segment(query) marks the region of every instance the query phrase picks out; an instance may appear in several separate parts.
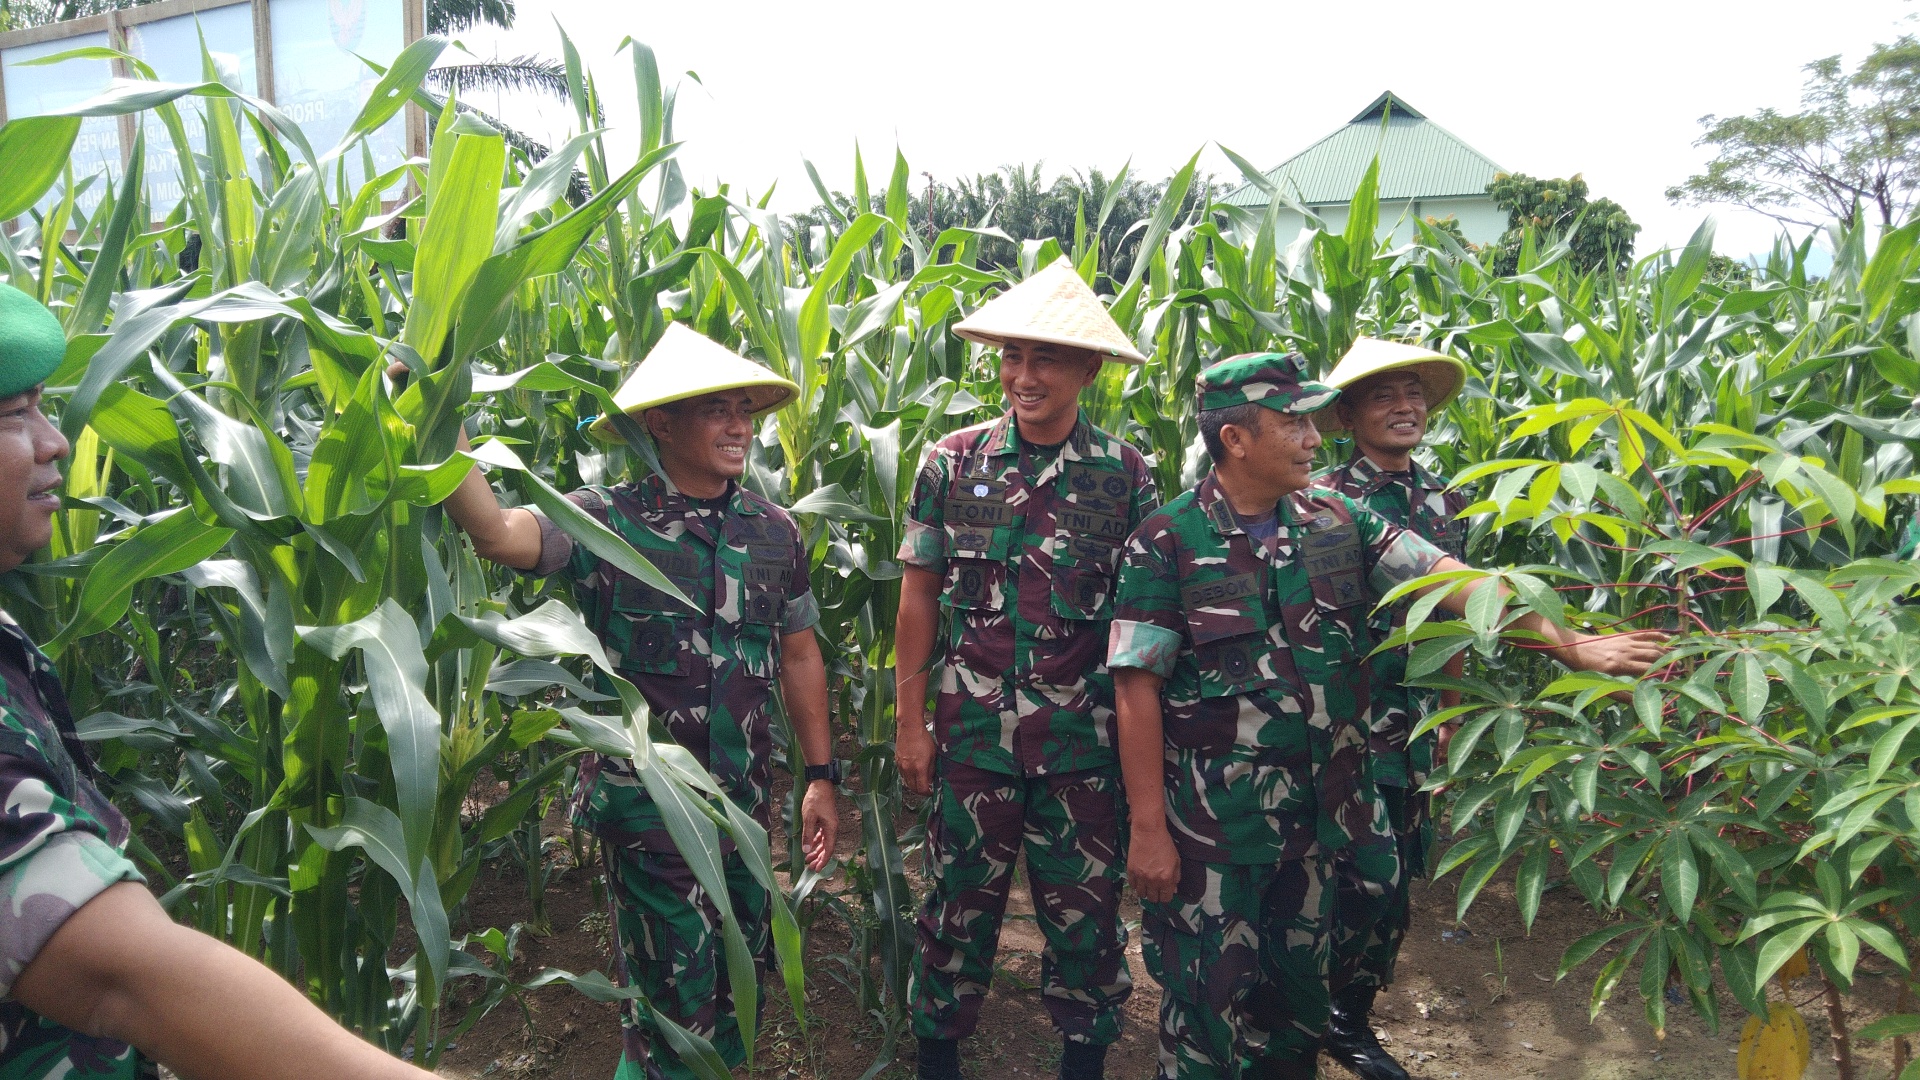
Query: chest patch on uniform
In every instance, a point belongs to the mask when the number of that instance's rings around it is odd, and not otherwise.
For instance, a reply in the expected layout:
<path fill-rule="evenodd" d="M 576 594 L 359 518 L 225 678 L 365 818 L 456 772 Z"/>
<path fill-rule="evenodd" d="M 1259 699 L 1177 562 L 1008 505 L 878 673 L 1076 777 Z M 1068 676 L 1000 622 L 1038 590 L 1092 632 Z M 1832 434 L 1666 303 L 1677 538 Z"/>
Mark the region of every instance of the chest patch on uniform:
<path fill-rule="evenodd" d="M 1111 559 L 1116 543 L 1102 538 L 1084 535 L 1074 535 L 1069 537 L 1066 546 L 1067 555 L 1076 559 L 1103 562 Z"/>
<path fill-rule="evenodd" d="M 1345 607 L 1362 602 L 1367 597 L 1363 585 L 1363 554 L 1358 525 L 1350 522 L 1326 530 L 1310 532 L 1301 547 L 1303 565 L 1310 579 L 1324 583 L 1335 606 Z"/>
<path fill-rule="evenodd" d="M 1256 595 L 1259 591 L 1259 576 L 1250 572 L 1212 581 L 1188 585 L 1182 588 L 1183 605 L 1189 610 L 1212 606 Z"/>
<path fill-rule="evenodd" d="M 983 477 L 960 477 L 951 485 L 944 507 L 946 520 L 952 525 L 997 527 L 1010 524 L 1013 516 L 1012 508 L 1006 502 L 1007 482 Z"/>
<path fill-rule="evenodd" d="M 745 570 L 745 582 L 750 585 L 771 586 L 786 589 L 791 583 L 793 569 L 790 549 L 768 545 L 749 545 L 750 561 Z"/>
<path fill-rule="evenodd" d="M 954 576 L 951 596 L 957 601 L 972 604 L 984 603 L 990 599 L 991 589 L 984 569 L 979 566 L 968 565 L 961 567 Z"/>
<path fill-rule="evenodd" d="M 1127 533 L 1126 519 L 1122 516 L 1071 504 L 1061 504 L 1056 511 L 1056 524 L 1069 533 L 1101 538 L 1116 543 L 1125 540 Z"/>
<path fill-rule="evenodd" d="M 666 620 L 645 620 L 634 623 L 632 643 L 627 655 L 628 659 L 641 664 L 659 664 L 672 660 L 676 645 L 672 625 Z"/>
<path fill-rule="evenodd" d="M 1132 489 L 1129 476 L 1109 469 L 1099 468 L 1084 462 L 1071 462 L 1066 465 L 1065 477 L 1068 490 L 1078 496 L 1097 496 L 1116 501 L 1124 500 Z"/>
<path fill-rule="evenodd" d="M 963 527 L 955 530 L 952 534 L 952 545 L 955 551 L 984 553 L 991 549 L 993 537 L 991 530 L 980 528 L 968 528 Z"/>
<path fill-rule="evenodd" d="M 656 568 L 669 577 L 686 579 L 695 577 L 699 571 L 699 558 L 686 552 L 649 550 L 641 552 Z"/>

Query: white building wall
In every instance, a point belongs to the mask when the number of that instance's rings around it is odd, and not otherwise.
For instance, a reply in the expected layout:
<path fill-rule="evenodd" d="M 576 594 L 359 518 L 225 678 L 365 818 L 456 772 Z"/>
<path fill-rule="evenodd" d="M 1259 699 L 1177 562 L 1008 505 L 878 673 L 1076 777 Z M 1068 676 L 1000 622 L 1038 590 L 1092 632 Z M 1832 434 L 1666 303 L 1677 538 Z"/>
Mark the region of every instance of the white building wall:
<path fill-rule="evenodd" d="M 1495 207 L 1490 198 L 1481 196 L 1439 199 L 1407 200 L 1385 200 L 1380 205 L 1378 235 L 1384 239 L 1390 235 L 1395 245 L 1411 242 L 1416 236 L 1414 221 L 1429 218 L 1456 217 L 1467 240 L 1478 245 L 1496 241 L 1506 228 L 1506 213 Z M 1277 218 L 1276 241 L 1281 248 L 1292 241 L 1304 227 L 1305 219 L 1296 211 L 1283 207 Z M 1312 207 L 1330 230 L 1337 232 L 1346 228 L 1348 213 L 1347 203 Z"/>

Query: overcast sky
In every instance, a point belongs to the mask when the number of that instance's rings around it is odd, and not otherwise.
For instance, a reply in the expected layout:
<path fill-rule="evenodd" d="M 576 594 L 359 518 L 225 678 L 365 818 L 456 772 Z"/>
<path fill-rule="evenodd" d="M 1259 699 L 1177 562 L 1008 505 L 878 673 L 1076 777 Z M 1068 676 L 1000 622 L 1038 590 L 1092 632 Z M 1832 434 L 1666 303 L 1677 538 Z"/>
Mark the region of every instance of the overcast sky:
<path fill-rule="evenodd" d="M 484 28 L 461 38 L 477 55 L 560 54 L 556 19 L 572 37 L 606 97 L 617 150 L 630 162 L 636 124 L 630 57 L 615 50 L 628 35 L 653 46 L 665 80 L 682 82 L 674 129 L 689 182 L 710 190 L 717 178 L 757 196 L 777 182 L 773 207 L 794 212 L 817 202 L 801 161 L 811 159 L 832 187 L 847 187 L 856 141 L 878 186 L 883 184 L 898 145 L 914 170 L 944 179 L 1040 160 L 1050 174 L 1092 166 L 1111 172 L 1131 158 L 1136 175 L 1158 180 L 1201 149 L 1203 168 L 1230 182 L 1239 176 L 1216 142 L 1268 169 L 1345 122 L 1387 88 L 1509 170 L 1544 176 L 1584 175 L 1594 195 L 1617 199 L 1642 226 L 1639 251 L 1685 242 L 1708 210 L 1668 204 L 1662 192 L 1700 167 L 1707 153 L 1693 147 L 1700 116 L 1796 107 L 1807 61 L 1840 52 L 1851 67 L 1876 42 L 1919 31 L 1914 0 L 1747 1 L 1621 0 L 1606 4 L 1375 0 L 1371 3 L 1217 0 L 1168 3 L 971 0 L 947 5 L 876 0 L 746 0 L 701 4 L 647 0 L 518 0 L 518 26 L 508 35 Z M 1767 248 L 1778 227 L 1763 216 L 1717 207 L 1719 249 L 1736 256 Z M 473 102 L 552 138 L 572 129 L 571 109 L 498 100 L 490 92 Z"/>

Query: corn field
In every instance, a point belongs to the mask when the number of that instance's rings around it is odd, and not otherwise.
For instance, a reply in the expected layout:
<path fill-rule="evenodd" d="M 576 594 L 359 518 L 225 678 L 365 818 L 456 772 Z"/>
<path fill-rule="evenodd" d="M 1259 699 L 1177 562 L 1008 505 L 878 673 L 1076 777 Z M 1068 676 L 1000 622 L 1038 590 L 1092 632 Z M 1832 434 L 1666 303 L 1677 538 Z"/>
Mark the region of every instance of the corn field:
<path fill-rule="evenodd" d="M 528 924 L 544 931 L 545 819 L 584 747 L 633 755 L 696 868 L 729 833 L 775 892 L 779 968 L 797 1008 L 803 978 L 842 984 L 890 1047 L 901 1033 L 915 899 L 907 869 L 922 839 L 892 766 L 892 649 L 902 511 L 926 444 L 999 409 L 993 359 L 949 329 L 1009 281 L 1065 257 L 1093 284 L 1152 363 L 1108 370 L 1083 398 L 1090 420 L 1136 442 L 1168 495 L 1201 475 L 1193 387 L 1202 366 L 1235 353 L 1295 348 L 1325 372 L 1358 334 L 1417 341 L 1467 357 L 1475 374 L 1428 439 L 1437 465 L 1476 492 L 1468 555 L 1503 576 L 1516 598 L 1445 623 L 1424 598 L 1409 618 L 1413 675 L 1463 692 L 1442 785 L 1455 838 L 1439 867 L 1461 878 L 1460 911 L 1506 871 L 1529 923 L 1549 885 L 1574 887 L 1603 915 L 1562 964 L 1593 978 L 1594 1010 L 1629 984 L 1662 1029 L 1674 986 L 1712 1026 L 1724 993 L 1758 1016 L 1782 967 L 1809 958 L 1845 1047 L 1844 1001 L 1864 948 L 1905 969 L 1920 889 L 1919 620 L 1901 603 L 1920 571 L 1890 557 L 1910 514 L 1920 372 L 1920 226 L 1831 231 L 1832 269 L 1809 273 L 1813 241 L 1779 244 L 1762 265 L 1712 272 L 1712 229 L 1617 272 L 1571 270 L 1565 237 L 1532 237 L 1509 277 L 1424 222 L 1408 247 L 1383 247 L 1373 172 L 1355 195 L 1346 227 L 1277 238 L 1281 193 L 1263 214 L 1195 198 L 1197 156 L 1174 174 L 1122 277 L 1109 274 L 1109 206 L 1082 206 L 1072 235 L 1022 244 L 1014 272 L 980 267 L 992 220 L 929 237 L 910 217 L 908 162 L 871 175 L 856 158 L 850 202 L 820 192 L 829 220 L 806 235 L 740 192 L 690 189 L 677 165 L 672 98 L 646 45 L 628 43 L 641 124 L 637 161 L 610 161 L 598 82 L 565 47 L 579 134 L 538 162 L 419 86 L 445 42 L 427 37 L 400 55 L 338 147 L 313 147 L 287 117 L 222 85 L 126 81 L 68 116 L 14 119 L 0 133 L 1 277 L 53 306 L 72 342 L 48 396 L 73 449 L 52 551 L 6 579 L 6 606 L 53 655 L 118 801 L 137 821 L 137 852 L 173 916 L 263 959 L 352 1029 L 429 1064 L 481 1011 L 515 992 L 505 931 L 454 929 L 481 864 L 504 857 L 526 869 Z M 746 484 L 794 511 L 809 540 L 838 735 L 850 736 L 859 835 L 840 876 L 813 875 L 745 817 L 702 810 L 712 780 L 655 732 L 558 585 L 482 564 L 436 508 L 472 463 L 452 450 L 463 419 L 507 504 L 537 505 L 603 557 L 650 578 L 650 566 L 559 495 L 648 467 L 643 450 L 597 444 L 583 429 L 671 320 L 687 324 L 792 378 L 803 393 L 760 425 Z M 1639 684 L 1560 672 L 1526 649 L 1495 652 L 1500 627 L 1525 608 L 1578 624 L 1679 630 L 1668 667 Z M 124 176 L 74 177 L 64 169 L 80 116 L 152 111 L 171 135 L 187 183 L 176 207 L 148 202 L 137 144 Z M 429 156 L 377 177 L 361 140 L 412 101 L 437 118 Z M 852 946 L 802 971 L 803 931 L 821 918 L 843 921 Z M 622 994 L 600 973 L 547 972 L 601 999 Z M 451 981 L 487 987 L 460 1016 L 444 1007 Z M 507 793 L 476 810 L 467 795 L 484 779 Z M 205 113 L 204 142 L 188 145 L 183 110 Z M 683 1052 L 723 1076 L 711 1049 L 683 1039 Z M 395 359 L 415 372 L 401 392 L 383 374 Z M 1459 652 L 1471 657 L 1464 680 L 1437 674 Z M 566 200 L 577 169 L 591 198 Z"/>

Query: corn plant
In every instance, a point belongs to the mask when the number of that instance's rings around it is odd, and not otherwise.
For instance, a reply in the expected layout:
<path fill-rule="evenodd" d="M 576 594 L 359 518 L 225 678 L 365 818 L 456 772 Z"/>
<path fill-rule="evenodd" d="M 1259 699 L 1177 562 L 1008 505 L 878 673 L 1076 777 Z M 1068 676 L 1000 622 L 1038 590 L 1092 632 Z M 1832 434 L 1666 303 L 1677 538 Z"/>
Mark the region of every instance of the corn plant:
<path fill-rule="evenodd" d="M 1432 426 L 1434 462 L 1476 490 L 1469 551 L 1500 571 L 1517 599 L 1448 623 L 1415 606 L 1413 671 L 1430 681 L 1451 654 L 1468 655 L 1451 761 L 1435 778 L 1458 835 L 1441 868 L 1461 874 L 1461 912 L 1509 866 L 1529 924 L 1556 874 L 1616 920 L 1568 950 L 1567 972 L 1618 944 L 1594 983 L 1596 1009 L 1634 969 L 1651 1023 L 1664 1026 L 1667 985 L 1681 986 L 1712 1023 L 1716 985 L 1762 1016 L 1766 980 L 1804 947 L 1839 1001 L 1864 947 L 1906 964 L 1916 806 L 1906 760 L 1920 680 L 1907 678 L 1911 570 L 1884 559 L 1906 518 L 1920 379 L 1916 229 L 1834 231 L 1832 271 L 1810 275 L 1808 245 L 1782 245 L 1746 275 L 1715 276 L 1710 231 L 1618 270 L 1575 271 L 1568 236 L 1526 236 L 1515 274 L 1426 224 L 1399 249 L 1377 240 L 1379 166 L 1367 172 L 1338 234 L 1313 215 L 1290 241 L 1279 234 L 1280 191 L 1264 213 L 1217 205 L 1189 160 L 1145 221 L 1115 237 L 1107 206 L 1081 208 L 1073 235 L 1027 242 L 1005 269 L 981 261 L 992 220 L 926 237 L 911 220 L 910 167 L 897 153 L 882 184 L 855 158 L 853 192 L 806 232 L 745 192 L 691 189 L 675 163 L 674 97 L 647 45 L 626 41 L 641 127 L 637 161 L 617 169 L 605 142 L 601 85 L 562 41 L 576 133 L 538 162 L 420 83 L 442 45 L 430 37 L 398 57 L 339 146 L 315 149 L 284 115 L 221 84 L 122 83 L 71 113 L 0 126 L 0 220 L 29 215 L 0 241 L 0 275 L 55 306 L 73 341 L 51 395 L 74 449 L 52 552 L 5 580 L 10 608 L 50 647 L 173 913 L 268 961 L 369 1038 L 432 1060 L 448 1038 L 439 1013 L 450 978 L 486 980 L 485 1004 L 558 980 L 604 1000 L 629 995 L 595 972 L 512 979 L 510 932 L 454 933 L 480 862 L 511 841 L 539 924 L 540 819 L 584 748 L 633 756 L 703 874 L 724 829 L 777 894 L 775 941 L 790 1001 L 802 1003 L 801 930 L 824 915 L 844 922 L 852 946 L 825 964 L 870 1021 L 882 1065 L 903 1032 L 915 902 L 907 863 L 925 835 L 904 803 L 891 756 L 893 632 L 903 507 L 928 442 L 999 411 L 992 355 L 953 336 L 951 326 L 1013 280 L 1064 257 L 1094 286 L 1151 362 L 1105 373 L 1085 397 L 1090 419 L 1137 442 L 1169 497 L 1201 472 L 1192 385 L 1204 365 L 1239 352 L 1298 348 L 1322 372 L 1362 333 L 1420 341 L 1469 358 L 1474 377 Z M 827 879 L 703 796 L 713 785 L 681 750 L 661 741 L 554 581 L 532 581 L 480 563 L 435 506 L 474 463 L 495 474 L 503 502 L 538 506 L 602 557 L 652 580 L 651 566 L 558 495 L 654 467 L 644 437 L 609 448 L 583 431 L 670 321 L 683 322 L 794 380 L 803 392 L 762 424 L 745 483 L 795 512 L 809 544 L 836 721 L 850 742 L 862 829 L 842 879 Z M 1680 630 L 1661 677 L 1635 685 L 1556 673 L 1531 649 L 1495 651 L 1495 634 L 1521 606 L 1567 622 Z M 151 111 L 169 135 L 186 181 L 179 206 L 150 206 L 138 162 L 119 178 L 65 175 L 79 116 Z M 361 140 L 411 101 L 435 118 L 429 156 L 378 175 Z M 509 780 L 503 801 L 462 813 L 482 774 Z M 668 1031 L 682 1055 L 719 1080 L 712 1049 Z M 206 138 L 189 146 L 181 108 L 204 111 Z M 383 375 L 395 359 L 412 371 L 403 389 Z M 477 448 L 452 453 L 463 420 Z"/>

